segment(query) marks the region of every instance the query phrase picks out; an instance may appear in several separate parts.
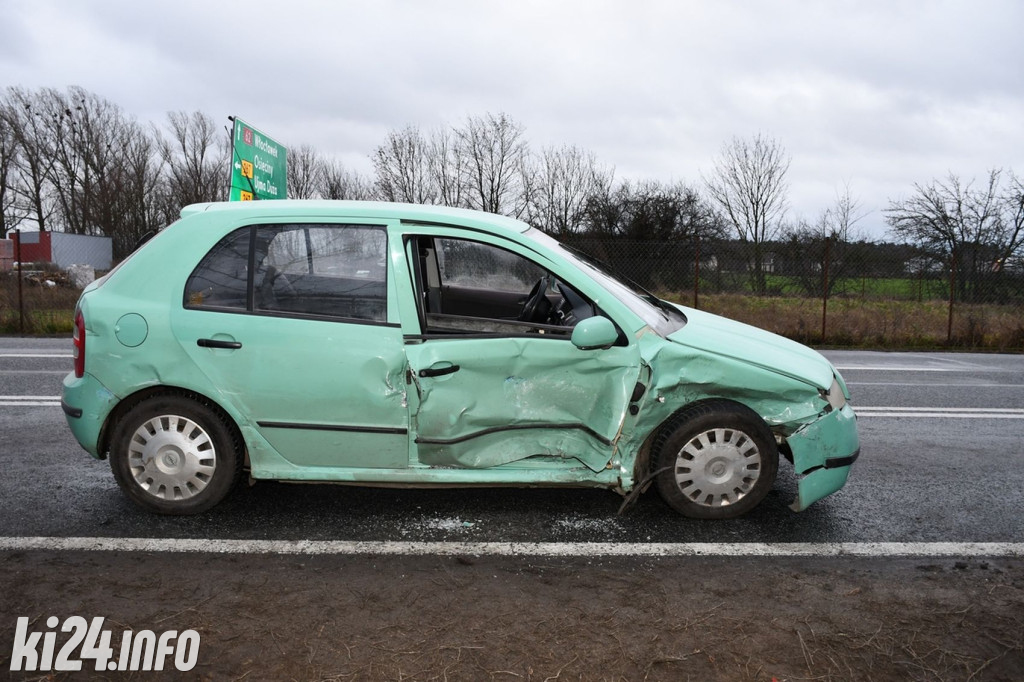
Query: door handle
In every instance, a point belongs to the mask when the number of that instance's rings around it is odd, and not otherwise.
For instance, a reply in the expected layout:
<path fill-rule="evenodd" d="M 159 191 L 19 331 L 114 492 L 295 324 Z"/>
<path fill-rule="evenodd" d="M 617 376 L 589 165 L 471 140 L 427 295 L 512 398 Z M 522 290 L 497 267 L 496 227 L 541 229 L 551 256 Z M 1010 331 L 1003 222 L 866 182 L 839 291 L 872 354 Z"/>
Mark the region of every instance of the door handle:
<path fill-rule="evenodd" d="M 201 338 L 197 340 L 197 344 L 199 347 L 219 349 L 239 349 L 243 346 L 240 342 L 215 339 Z"/>
<path fill-rule="evenodd" d="M 460 370 L 460 365 L 452 365 L 447 367 L 437 368 L 430 368 L 419 370 L 418 376 L 422 378 L 431 377 L 436 377 L 451 374 Z"/>

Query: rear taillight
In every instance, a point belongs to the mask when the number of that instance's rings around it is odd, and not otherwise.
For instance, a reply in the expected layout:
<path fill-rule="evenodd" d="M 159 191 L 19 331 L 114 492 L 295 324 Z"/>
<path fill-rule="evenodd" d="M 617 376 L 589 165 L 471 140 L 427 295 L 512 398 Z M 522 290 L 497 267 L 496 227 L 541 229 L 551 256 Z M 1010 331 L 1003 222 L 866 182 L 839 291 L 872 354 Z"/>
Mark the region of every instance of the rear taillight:
<path fill-rule="evenodd" d="M 74 323 L 73 339 L 74 353 L 74 372 L 76 377 L 80 378 L 84 376 L 85 362 L 85 355 L 86 337 L 84 317 L 80 309 L 77 309 L 75 314 Z"/>

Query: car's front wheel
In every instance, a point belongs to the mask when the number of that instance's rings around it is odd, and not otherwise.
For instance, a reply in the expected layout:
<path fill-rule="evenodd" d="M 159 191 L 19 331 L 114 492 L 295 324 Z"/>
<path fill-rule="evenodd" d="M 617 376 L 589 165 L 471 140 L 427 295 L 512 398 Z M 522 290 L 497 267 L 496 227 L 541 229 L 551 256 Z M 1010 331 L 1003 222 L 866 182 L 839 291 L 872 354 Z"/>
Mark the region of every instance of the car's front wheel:
<path fill-rule="evenodd" d="M 200 513 L 211 508 L 225 497 L 238 479 L 242 457 L 240 444 L 227 418 L 201 402 L 171 393 L 151 396 L 134 405 L 117 422 L 111 438 L 110 464 L 118 484 L 133 501 L 145 509 L 159 513 L 180 515 Z"/>
<path fill-rule="evenodd" d="M 763 420 L 749 408 L 729 401 L 708 401 L 684 409 L 665 426 L 654 445 L 654 471 L 659 493 L 670 506 L 687 517 L 703 519 L 721 519 L 737 517 L 753 509 L 770 491 L 774 483 L 778 465 L 778 449 L 772 434 Z"/>

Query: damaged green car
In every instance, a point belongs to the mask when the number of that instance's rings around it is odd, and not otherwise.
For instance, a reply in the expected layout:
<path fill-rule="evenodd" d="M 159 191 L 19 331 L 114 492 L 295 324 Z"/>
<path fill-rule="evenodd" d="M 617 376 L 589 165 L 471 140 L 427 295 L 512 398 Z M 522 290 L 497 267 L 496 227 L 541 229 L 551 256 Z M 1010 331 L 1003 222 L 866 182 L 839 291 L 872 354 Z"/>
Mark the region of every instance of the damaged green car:
<path fill-rule="evenodd" d="M 82 294 L 75 317 L 75 367 L 64 381 L 62 405 L 74 437 L 93 457 L 108 458 L 116 480 L 129 498 L 150 511 L 172 514 L 200 513 L 225 498 L 244 470 L 253 479 L 401 486 L 553 486 L 610 488 L 622 494 L 654 484 L 669 506 L 693 518 L 732 518 L 753 509 L 774 486 L 780 454 L 791 461 L 799 480 L 798 511 L 842 487 L 859 452 L 856 420 L 843 379 L 829 362 L 811 349 L 755 328 L 663 301 L 626 283 L 534 228 L 509 218 L 465 210 L 368 202 L 263 201 L 196 205 Z"/>

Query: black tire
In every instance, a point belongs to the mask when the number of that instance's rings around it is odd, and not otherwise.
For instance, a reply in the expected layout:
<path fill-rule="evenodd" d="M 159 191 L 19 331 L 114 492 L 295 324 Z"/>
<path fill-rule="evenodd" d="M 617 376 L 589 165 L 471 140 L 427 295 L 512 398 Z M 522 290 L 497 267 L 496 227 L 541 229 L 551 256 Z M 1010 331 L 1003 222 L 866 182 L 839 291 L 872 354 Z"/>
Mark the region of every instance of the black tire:
<path fill-rule="evenodd" d="M 240 475 L 242 459 L 241 445 L 234 429 L 226 417 L 206 404 L 177 394 L 161 393 L 147 397 L 132 407 L 118 419 L 112 434 L 110 452 L 110 465 L 118 484 L 131 500 L 148 511 L 171 515 L 197 514 L 212 508 L 230 492 Z"/>
<path fill-rule="evenodd" d="M 755 412 L 740 404 L 722 400 L 715 400 L 696 404 L 681 411 L 664 426 L 654 444 L 653 468 L 659 493 L 668 505 L 685 516 L 698 519 L 726 519 L 741 516 L 757 506 L 773 487 L 778 467 L 778 450 L 775 439 L 765 423 Z"/>

